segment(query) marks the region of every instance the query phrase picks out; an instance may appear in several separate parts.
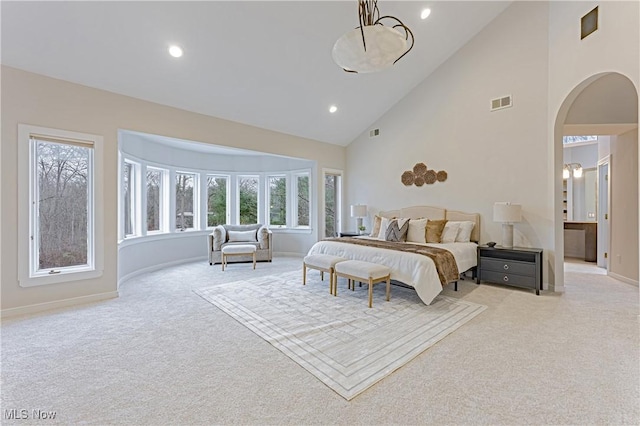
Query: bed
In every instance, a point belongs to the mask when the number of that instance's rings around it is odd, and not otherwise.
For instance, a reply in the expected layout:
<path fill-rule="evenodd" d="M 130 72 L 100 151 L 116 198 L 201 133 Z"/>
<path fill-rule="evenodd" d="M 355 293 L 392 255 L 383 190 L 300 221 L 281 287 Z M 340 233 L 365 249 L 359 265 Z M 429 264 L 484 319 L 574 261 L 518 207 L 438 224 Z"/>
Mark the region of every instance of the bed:
<path fill-rule="evenodd" d="M 414 288 L 421 299 L 425 304 L 430 304 L 433 300 L 442 290 L 443 286 L 434 262 L 430 257 L 421 254 L 401 251 L 390 249 L 349 243 L 347 237 L 318 241 L 310 250 L 308 254 L 328 254 L 354 260 L 360 260 L 385 265 L 391 269 L 391 279 Z M 450 252 L 455 260 L 459 273 L 471 270 L 475 272 L 477 261 L 477 244 L 480 238 L 480 215 L 476 213 L 468 213 L 429 206 L 415 206 L 396 210 L 380 212 L 379 216 L 387 218 L 404 218 L 415 219 L 426 218 L 430 220 L 469 221 L 474 223 L 469 242 L 436 243 L 424 243 L 420 246 L 441 248 Z M 355 237 L 364 240 L 370 239 L 376 241 L 377 239 L 369 236 Z M 394 243 L 400 246 L 404 243 Z M 414 242 L 410 245 L 419 244 Z"/>

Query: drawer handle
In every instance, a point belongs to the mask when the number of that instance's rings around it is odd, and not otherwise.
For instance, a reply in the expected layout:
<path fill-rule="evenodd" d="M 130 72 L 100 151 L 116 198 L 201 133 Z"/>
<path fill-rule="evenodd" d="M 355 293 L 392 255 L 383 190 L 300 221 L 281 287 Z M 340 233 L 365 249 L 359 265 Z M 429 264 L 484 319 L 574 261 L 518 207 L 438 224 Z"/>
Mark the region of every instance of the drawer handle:
<path fill-rule="evenodd" d="M 507 264 L 506 263 L 503 267 L 504 270 L 508 270 L 509 269 L 509 265 Z"/>
<path fill-rule="evenodd" d="M 509 281 L 509 277 L 508 276 L 504 276 L 503 279 L 503 281 L 507 282 Z"/>

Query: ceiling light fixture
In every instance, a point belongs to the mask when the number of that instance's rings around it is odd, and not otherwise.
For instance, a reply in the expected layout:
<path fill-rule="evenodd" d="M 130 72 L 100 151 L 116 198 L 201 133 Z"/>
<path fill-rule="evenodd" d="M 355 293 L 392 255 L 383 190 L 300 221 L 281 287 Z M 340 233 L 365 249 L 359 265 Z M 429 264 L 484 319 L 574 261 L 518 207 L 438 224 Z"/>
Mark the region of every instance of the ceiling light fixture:
<path fill-rule="evenodd" d="M 329 108 L 329 112 L 333 114 L 334 113 L 336 112 L 338 108 L 336 107 L 338 106 L 332 105 Z"/>
<path fill-rule="evenodd" d="M 397 18 L 387 15 L 380 17 L 380 12 L 377 5 L 377 0 L 358 0 L 359 6 L 359 26 L 340 37 L 333 47 L 332 54 L 334 61 L 347 72 L 358 73 L 366 73 L 380 71 L 393 65 L 410 51 L 414 44 L 414 37 L 412 31 Z M 390 20 L 391 26 L 384 26 L 382 20 Z"/>
<path fill-rule="evenodd" d="M 426 8 L 424 9 L 423 9 L 420 16 L 422 20 L 426 19 L 430 14 L 432 9 Z"/>
<path fill-rule="evenodd" d="M 173 57 L 178 58 L 182 56 L 183 54 L 183 49 L 176 45 L 171 45 L 168 50 L 170 55 Z"/>

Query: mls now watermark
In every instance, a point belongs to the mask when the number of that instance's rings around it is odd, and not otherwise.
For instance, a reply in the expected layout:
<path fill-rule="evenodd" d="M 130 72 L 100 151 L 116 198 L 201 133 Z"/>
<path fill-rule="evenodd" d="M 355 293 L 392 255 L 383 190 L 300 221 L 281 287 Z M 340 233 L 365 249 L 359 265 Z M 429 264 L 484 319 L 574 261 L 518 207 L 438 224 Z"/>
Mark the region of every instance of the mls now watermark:
<path fill-rule="evenodd" d="M 48 411 L 37 409 L 4 409 L 4 419 L 7 420 L 51 420 L 55 419 L 57 412 L 55 411 Z"/>

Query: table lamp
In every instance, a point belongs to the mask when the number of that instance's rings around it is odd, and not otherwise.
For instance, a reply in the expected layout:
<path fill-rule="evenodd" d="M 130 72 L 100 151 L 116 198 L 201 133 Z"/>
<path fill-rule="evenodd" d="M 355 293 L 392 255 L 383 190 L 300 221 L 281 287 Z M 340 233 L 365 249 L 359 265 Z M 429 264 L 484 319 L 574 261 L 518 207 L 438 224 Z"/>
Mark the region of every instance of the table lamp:
<path fill-rule="evenodd" d="M 360 233 L 360 229 L 362 226 L 363 222 L 363 218 L 366 217 L 367 213 L 367 206 L 358 204 L 356 205 L 351 205 L 351 217 L 355 217 L 356 219 L 357 230 L 359 234 Z"/>
<path fill-rule="evenodd" d="M 513 248 L 513 223 L 521 221 L 521 205 L 517 204 L 512 204 L 509 202 L 497 202 L 494 204 L 493 217 L 494 222 L 502 222 L 502 248 Z"/>

